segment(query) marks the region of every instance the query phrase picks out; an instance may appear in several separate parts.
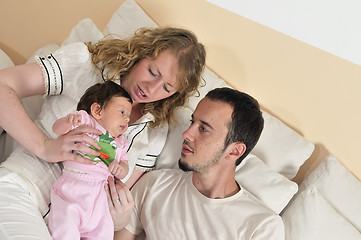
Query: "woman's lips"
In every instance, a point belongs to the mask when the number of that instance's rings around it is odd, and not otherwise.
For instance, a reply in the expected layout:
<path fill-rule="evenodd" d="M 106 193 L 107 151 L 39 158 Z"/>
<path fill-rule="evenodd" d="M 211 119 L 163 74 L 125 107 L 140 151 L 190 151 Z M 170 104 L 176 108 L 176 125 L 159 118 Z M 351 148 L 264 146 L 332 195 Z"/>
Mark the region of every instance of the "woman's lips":
<path fill-rule="evenodd" d="M 148 98 L 148 97 L 140 87 L 138 87 L 136 93 L 137 97 L 142 100 L 144 100 Z"/>

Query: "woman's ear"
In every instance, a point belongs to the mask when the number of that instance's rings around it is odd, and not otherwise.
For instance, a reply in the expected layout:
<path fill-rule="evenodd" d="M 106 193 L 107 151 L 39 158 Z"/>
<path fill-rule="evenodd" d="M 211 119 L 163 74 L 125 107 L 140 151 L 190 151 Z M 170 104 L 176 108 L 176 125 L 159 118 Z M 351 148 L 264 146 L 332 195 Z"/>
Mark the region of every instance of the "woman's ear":
<path fill-rule="evenodd" d="M 100 115 L 102 110 L 101 106 L 97 103 L 93 103 L 90 108 L 91 114 L 92 117 L 96 119 L 100 119 L 101 116 Z"/>

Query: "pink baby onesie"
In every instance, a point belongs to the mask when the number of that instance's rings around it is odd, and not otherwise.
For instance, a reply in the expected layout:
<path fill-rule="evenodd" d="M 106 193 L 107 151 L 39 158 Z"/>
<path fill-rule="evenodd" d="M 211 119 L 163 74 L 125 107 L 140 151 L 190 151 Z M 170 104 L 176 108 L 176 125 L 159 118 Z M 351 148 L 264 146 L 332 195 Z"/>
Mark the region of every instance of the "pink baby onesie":
<path fill-rule="evenodd" d="M 63 162 L 64 167 L 62 176 L 55 182 L 51 190 L 51 210 L 49 216 L 49 230 L 54 240 L 62 239 L 66 240 L 77 239 L 102 240 L 113 239 L 114 231 L 113 222 L 109 211 L 106 193 L 104 187 L 107 182 L 108 176 L 112 176 L 103 160 L 108 163 L 114 158 L 114 161 L 128 160 L 126 152 L 128 148 L 128 142 L 124 136 L 120 136 L 115 139 L 111 138 L 108 132 L 89 115 L 84 111 L 79 111 L 82 116 L 82 123 L 96 128 L 104 133 L 100 136 L 87 134 L 97 140 L 102 148 L 100 151 L 102 159 L 92 157 L 94 164 L 82 164 L 77 162 L 69 161 Z"/>

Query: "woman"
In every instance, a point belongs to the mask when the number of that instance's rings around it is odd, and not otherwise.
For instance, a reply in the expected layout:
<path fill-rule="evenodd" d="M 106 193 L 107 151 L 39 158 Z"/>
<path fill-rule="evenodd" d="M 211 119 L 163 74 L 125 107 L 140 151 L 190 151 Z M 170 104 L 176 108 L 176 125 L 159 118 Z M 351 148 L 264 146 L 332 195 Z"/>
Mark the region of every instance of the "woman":
<path fill-rule="evenodd" d="M 100 134 L 97 130 L 87 127 L 80 127 L 66 135 L 58 137 L 51 131 L 51 126 L 55 120 L 74 110 L 80 97 L 88 87 L 103 79 L 117 81 L 128 91 L 134 102 L 128 130 L 126 134 L 131 147 L 128 152 L 130 168 L 126 184 L 132 186 L 135 179 L 145 171 L 154 167 L 156 157 L 162 150 L 168 130 L 168 124 L 176 107 L 183 105 L 190 94 L 196 91 L 205 62 L 205 50 L 191 31 L 175 28 L 140 29 L 130 40 L 103 40 L 94 45 L 79 43 L 67 45 L 51 55 L 37 58 L 37 63 L 28 64 L 6 69 L 0 72 L 0 105 L 1 109 L 0 126 L 30 152 L 22 148 L 14 152 L 3 164 L 0 173 L 0 195 L 7 191 L 12 193 L 10 200 L 3 197 L 3 201 L 16 201 L 16 196 L 13 192 L 20 190 L 8 184 L 9 175 L 21 176 L 21 180 L 11 180 L 16 184 L 23 179 L 29 186 L 30 196 L 21 192 L 31 208 L 35 198 L 36 207 L 44 215 L 48 209 L 50 188 L 55 179 L 61 174 L 59 164 L 48 164 L 69 160 L 86 162 L 90 160 L 72 154 L 73 149 L 96 156 L 100 153 L 75 142 L 85 142 L 99 149 L 96 142 L 82 133 L 86 132 Z M 44 93 L 48 95 L 58 95 L 60 96 L 47 98 L 39 117 L 38 126 L 33 123 L 21 105 L 19 99 Z M 132 173 L 134 164 L 137 169 Z M 8 215 L 16 216 L 16 212 Z M 8 221 L 2 217 L 1 221 Z M 17 220 L 12 219 L 15 225 Z"/>

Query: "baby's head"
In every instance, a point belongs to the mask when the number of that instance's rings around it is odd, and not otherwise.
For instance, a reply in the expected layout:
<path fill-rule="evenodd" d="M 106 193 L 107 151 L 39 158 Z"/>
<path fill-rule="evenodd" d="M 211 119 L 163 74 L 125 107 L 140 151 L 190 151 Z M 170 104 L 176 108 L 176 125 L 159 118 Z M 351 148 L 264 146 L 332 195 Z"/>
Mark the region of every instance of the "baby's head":
<path fill-rule="evenodd" d="M 120 85 L 115 83 L 111 81 L 104 81 L 104 82 L 96 84 L 87 89 L 86 91 L 79 101 L 77 106 L 77 110 L 84 110 L 89 114 L 101 125 L 109 132 L 112 137 L 117 137 L 123 134 L 127 129 L 130 115 L 132 108 L 132 100 L 130 96 Z"/>

